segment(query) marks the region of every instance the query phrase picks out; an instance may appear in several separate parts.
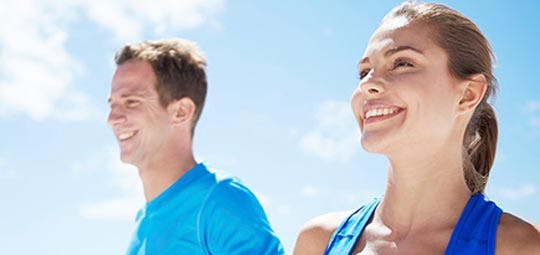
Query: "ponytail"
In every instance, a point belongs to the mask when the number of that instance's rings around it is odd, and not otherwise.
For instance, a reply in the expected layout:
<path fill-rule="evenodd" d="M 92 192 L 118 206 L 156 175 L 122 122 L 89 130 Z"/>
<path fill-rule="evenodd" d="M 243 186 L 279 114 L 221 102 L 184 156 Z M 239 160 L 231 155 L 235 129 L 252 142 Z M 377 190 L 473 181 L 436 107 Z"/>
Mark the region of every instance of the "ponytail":
<path fill-rule="evenodd" d="M 493 107 L 484 100 L 476 108 L 467 128 L 464 139 L 465 164 L 464 169 L 465 180 L 470 190 L 473 194 L 478 193 L 483 193 L 486 186 L 489 174 L 495 158 L 498 135 L 498 126 L 496 116 Z"/>

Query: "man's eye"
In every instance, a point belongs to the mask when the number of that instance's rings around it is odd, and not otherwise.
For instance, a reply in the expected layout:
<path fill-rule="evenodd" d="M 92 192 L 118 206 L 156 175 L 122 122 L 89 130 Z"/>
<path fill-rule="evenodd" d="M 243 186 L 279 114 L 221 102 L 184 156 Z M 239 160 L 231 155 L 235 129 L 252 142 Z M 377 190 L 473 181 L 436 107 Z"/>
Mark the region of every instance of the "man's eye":
<path fill-rule="evenodd" d="M 128 100 L 127 99 L 126 104 L 128 107 L 133 107 L 137 106 L 140 102 L 137 100 Z"/>

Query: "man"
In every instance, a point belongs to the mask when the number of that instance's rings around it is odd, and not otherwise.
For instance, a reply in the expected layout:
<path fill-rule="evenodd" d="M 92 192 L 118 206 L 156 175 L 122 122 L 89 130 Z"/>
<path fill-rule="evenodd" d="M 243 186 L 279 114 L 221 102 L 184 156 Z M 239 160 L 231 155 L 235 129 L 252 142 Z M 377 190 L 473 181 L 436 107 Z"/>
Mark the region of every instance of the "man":
<path fill-rule="evenodd" d="M 208 170 L 204 164 L 195 162 L 192 149 L 193 133 L 204 104 L 207 87 L 205 70 L 206 62 L 201 52 L 194 43 L 181 39 L 171 39 L 123 46 L 114 57 L 118 68 L 113 76 L 109 103 L 111 108 L 108 120 L 119 143 L 122 161 L 138 167 L 147 203 L 137 216 L 138 225 L 127 253 L 136 254 L 283 254 L 283 248 L 269 225 L 264 211 L 254 195 L 235 178 Z"/>

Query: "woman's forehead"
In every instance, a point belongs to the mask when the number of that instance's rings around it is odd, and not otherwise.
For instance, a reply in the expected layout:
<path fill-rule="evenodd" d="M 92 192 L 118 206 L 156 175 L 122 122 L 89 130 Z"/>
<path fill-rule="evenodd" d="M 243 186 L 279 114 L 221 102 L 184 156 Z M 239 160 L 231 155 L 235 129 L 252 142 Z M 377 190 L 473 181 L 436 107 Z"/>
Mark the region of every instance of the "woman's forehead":
<path fill-rule="evenodd" d="M 429 30 L 427 26 L 418 22 L 411 22 L 404 17 L 397 17 L 386 20 L 381 25 L 373 34 L 364 53 L 364 56 L 370 56 L 376 52 L 383 51 L 402 46 L 407 46 L 418 49 L 422 49 L 429 48 L 430 44 L 434 44 L 431 46 L 436 46 L 429 36 Z"/>
<path fill-rule="evenodd" d="M 384 20 L 383 21 L 379 27 L 375 32 L 374 35 L 379 31 L 392 30 L 398 29 L 406 26 L 410 24 L 411 23 L 409 19 L 404 16 L 396 16 L 398 17 L 394 17 Z"/>

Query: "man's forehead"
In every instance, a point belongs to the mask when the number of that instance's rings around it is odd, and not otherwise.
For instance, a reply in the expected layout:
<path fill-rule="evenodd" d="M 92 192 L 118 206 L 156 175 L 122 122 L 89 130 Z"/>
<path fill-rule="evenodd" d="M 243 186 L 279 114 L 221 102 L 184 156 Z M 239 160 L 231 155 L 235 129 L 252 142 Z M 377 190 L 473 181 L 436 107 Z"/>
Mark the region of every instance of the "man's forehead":
<path fill-rule="evenodd" d="M 112 87 L 108 101 L 112 101 L 111 100 L 113 97 L 118 98 L 122 98 L 134 96 L 139 97 L 145 97 L 151 95 L 151 92 L 149 87 L 136 87 L 116 86 L 117 87 L 113 86 Z"/>
<path fill-rule="evenodd" d="M 127 89 L 123 91 L 122 90 L 121 96 L 137 95 L 142 96 L 149 94 L 149 88 L 147 87 L 142 87 L 144 88 L 136 87 L 138 88 L 133 88 Z"/>

